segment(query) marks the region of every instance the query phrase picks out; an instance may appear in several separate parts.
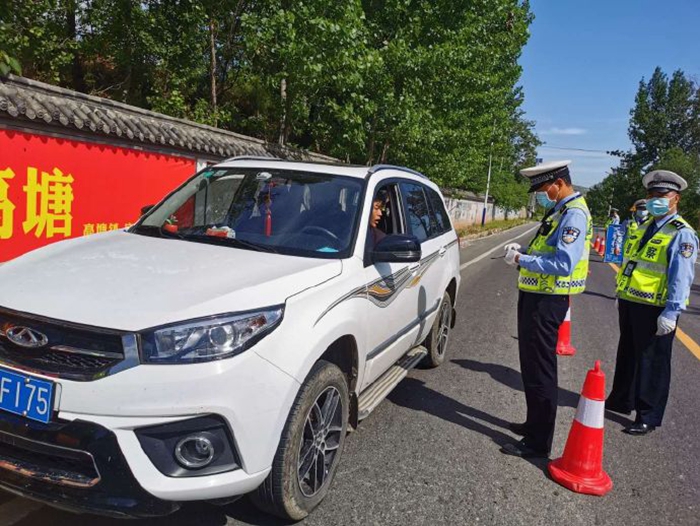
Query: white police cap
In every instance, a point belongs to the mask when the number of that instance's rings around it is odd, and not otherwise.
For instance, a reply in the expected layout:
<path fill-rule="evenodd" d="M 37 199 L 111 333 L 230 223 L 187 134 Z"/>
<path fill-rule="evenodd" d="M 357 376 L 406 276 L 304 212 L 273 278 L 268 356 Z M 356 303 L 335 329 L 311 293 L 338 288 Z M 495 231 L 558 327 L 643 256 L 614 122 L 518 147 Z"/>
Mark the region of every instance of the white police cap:
<path fill-rule="evenodd" d="M 530 193 L 535 191 L 546 183 L 550 182 L 569 175 L 568 165 L 573 161 L 569 160 L 562 160 L 560 161 L 554 161 L 541 164 L 520 170 L 521 175 L 529 179 L 531 185 L 529 191 Z"/>
<path fill-rule="evenodd" d="M 688 187 L 687 181 L 672 171 L 664 170 L 655 170 L 643 176 L 642 183 L 648 191 L 658 191 L 667 192 L 671 191 L 682 192 Z"/>
<path fill-rule="evenodd" d="M 646 199 L 640 199 L 638 200 L 633 203 L 631 210 L 646 209 L 646 205 L 647 201 Z"/>

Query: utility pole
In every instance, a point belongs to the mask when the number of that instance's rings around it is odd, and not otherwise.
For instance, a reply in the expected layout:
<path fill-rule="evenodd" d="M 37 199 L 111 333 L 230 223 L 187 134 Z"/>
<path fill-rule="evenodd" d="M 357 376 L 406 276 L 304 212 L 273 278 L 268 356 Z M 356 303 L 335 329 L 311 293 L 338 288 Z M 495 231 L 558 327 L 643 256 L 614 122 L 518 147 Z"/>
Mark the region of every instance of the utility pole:
<path fill-rule="evenodd" d="M 495 130 L 495 117 L 494 120 L 492 131 L 490 147 L 489 154 L 489 164 L 488 169 L 486 191 L 484 201 L 484 207 L 482 213 L 482 217 L 481 224 L 482 228 L 485 224 L 485 220 L 487 208 L 489 192 L 490 188 L 490 184 L 492 165 L 492 153 L 494 140 Z"/>

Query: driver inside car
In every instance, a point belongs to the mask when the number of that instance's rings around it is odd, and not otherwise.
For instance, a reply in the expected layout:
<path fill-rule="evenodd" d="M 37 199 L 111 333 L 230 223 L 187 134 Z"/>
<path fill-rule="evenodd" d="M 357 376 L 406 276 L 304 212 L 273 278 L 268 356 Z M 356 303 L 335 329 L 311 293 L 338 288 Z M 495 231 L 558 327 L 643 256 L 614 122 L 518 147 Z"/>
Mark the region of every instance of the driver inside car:
<path fill-rule="evenodd" d="M 372 246 L 376 246 L 377 243 L 386 236 L 385 232 L 379 228 L 379 224 L 387 205 L 388 197 L 386 190 L 380 189 L 375 196 L 373 203 L 370 222 L 370 234 L 372 241 Z"/>

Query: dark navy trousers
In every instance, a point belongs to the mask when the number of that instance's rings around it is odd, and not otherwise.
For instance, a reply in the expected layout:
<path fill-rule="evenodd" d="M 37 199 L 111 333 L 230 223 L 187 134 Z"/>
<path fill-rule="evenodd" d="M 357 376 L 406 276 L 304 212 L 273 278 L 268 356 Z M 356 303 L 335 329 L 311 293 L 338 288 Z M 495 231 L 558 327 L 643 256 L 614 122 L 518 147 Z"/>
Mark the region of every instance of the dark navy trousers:
<path fill-rule="evenodd" d="M 670 390 L 672 346 L 676 331 L 663 336 L 656 336 L 657 320 L 664 308 L 620 300 L 618 304 L 620 337 L 618 346 L 616 366 L 612 390 L 606 402 L 606 407 L 615 411 L 626 413 L 636 411 L 636 421 L 654 426 L 661 426 Z"/>
<path fill-rule="evenodd" d="M 540 294 L 520 291 L 518 305 L 518 331 L 520 366 L 527 407 L 527 416 L 525 424 L 525 444 L 538 451 L 547 452 L 551 450 L 557 411 L 558 397 L 558 384 L 556 348 L 559 328 L 565 318 L 569 303 L 569 295 L 556 295 Z"/>

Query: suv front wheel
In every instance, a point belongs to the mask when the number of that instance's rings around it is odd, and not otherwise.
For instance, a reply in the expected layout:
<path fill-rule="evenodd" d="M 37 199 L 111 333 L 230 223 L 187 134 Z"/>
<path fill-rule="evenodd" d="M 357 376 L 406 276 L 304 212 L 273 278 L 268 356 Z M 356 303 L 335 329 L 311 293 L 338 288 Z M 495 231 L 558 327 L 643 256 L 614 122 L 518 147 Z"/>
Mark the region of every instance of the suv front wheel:
<path fill-rule="evenodd" d="M 300 520 L 306 517 L 323 499 L 329 490 L 342 453 L 347 427 L 349 408 L 349 396 L 347 383 L 344 374 L 336 365 L 322 360 L 315 364 L 301 388 L 288 417 L 273 464 L 272 470 L 265 481 L 252 496 L 254 502 L 259 509 L 286 519 Z"/>

